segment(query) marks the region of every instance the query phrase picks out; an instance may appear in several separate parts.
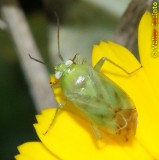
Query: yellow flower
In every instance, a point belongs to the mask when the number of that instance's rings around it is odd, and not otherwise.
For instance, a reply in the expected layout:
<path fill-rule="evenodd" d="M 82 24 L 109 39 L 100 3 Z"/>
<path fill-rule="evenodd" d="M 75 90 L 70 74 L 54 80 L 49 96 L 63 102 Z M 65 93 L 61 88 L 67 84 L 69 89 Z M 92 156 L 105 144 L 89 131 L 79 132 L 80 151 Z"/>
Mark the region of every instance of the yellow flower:
<path fill-rule="evenodd" d="M 99 159 L 102 160 L 154 160 L 159 160 L 159 104 L 158 100 L 159 96 L 159 76 L 158 72 L 159 66 L 159 49 L 152 48 L 153 35 L 154 26 L 152 26 L 152 15 L 147 11 L 142 18 L 139 27 L 139 32 L 138 36 L 139 44 L 139 50 L 141 62 L 143 67 L 136 71 L 133 71 L 140 67 L 140 63 L 136 59 L 126 48 L 112 42 L 106 43 L 102 41 L 99 45 L 94 46 L 92 55 L 93 67 L 101 57 L 106 57 L 118 64 L 126 70 L 133 73 L 128 76 L 121 70 L 108 62 L 105 63 L 102 69 L 102 73 L 109 77 L 111 79 L 127 92 L 134 102 L 136 106 L 138 114 L 138 124 L 136 134 L 133 141 L 120 144 L 108 136 L 105 142 L 98 140 L 92 132 L 88 122 L 86 122 L 80 118 L 69 112 L 61 111 L 57 116 L 53 124 L 46 135 L 44 135 L 53 119 L 56 111 L 55 109 L 49 109 L 42 111 L 41 115 L 36 116 L 38 123 L 33 125 L 34 126 L 39 137 L 42 142 L 28 142 L 18 147 L 20 154 L 16 156 L 16 160 L 52 160 L 56 159 L 73 160 L 84 160 L 88 159 L 95 160 Z M 60 98 L 61 92 L 59 88 L 55 92 L 57 101 L 60 101 L 61 97 Z M 52 80 L 53 82 L 53 77 L 51 75 Z M 157 40 L 159 43 L 159 38 Z M 155 57 L 154 52 L 156 52 Z"/>

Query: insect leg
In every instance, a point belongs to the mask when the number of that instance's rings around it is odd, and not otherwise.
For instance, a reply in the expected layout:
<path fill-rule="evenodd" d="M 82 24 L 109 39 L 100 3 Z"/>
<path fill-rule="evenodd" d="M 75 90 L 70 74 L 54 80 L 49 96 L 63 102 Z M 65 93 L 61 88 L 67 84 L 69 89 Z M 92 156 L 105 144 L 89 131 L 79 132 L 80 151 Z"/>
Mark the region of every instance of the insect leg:
<path fill-rule="evenodd" d="M 72 60 L 74 64 L 77 64 L 79 61 L 79 57 L 81 56 L 77 53 L 73 58 Z"/>
<path fill-rule="evenodd" d="M 57 108 L 54 116 L 53 119 L 48 128 L 43 134 L 44 135 L 46 135 L 48 133 L 52 126 L 56 118 L 59 108 Z"/>
<path fill-rule="evenodd" d="M 94 67 L 94 68 L 96 71 L 100 71 L 100 69 L 101 69 L 103 65 L 106 60 L 105 56 L 104 58 L 103 56 L 97 63 Z"/>
<path fill-rule="evenodd" d="M 62 109 L 66 104 L 66 102 L 65 101 L 61 101 L 59 105 L 60 106 L 56 108 L 56 111 L 51 123 L 50 124 L 48 128 L 43 134 L 44 135 L 46 135 L 48 133 L 52 126 L 57 116 L 59 109 Z"/>
<path fill-rule="evenodd" d="M 102 138 L 101 134 L 99 130 L 96 126 L 95 124 L 91 124 L 92 129 L 94 133 L 98 139 L 102 139 Z"/>
<path fill-rule="evenodd" d="M 56 88 L 60 88 L 61 86 L 59 82 L 60 81 L 56 81 L 53 83 L 54 82 L 50 82 L 51 88 L 55 89 Z M 59 108 L 62 109 L 64 105 L 65 106 L 66 105 L 66 101 L 64 100 L 59 103 Z"/>
<path fill-rule="evenodd" d="M 123 129 L 127 127 L 128 123 L 125 117 L 120 113 L 118 113 L 119 117 L 120 115 L 121 117 L 124 122 L 125 123 L 121 126 L 119 126 L 118 132 Z"/>
<path fill-rule="evenodd" d="M 135 72 L 141 68 L 142 66 L 142 65 L 138 68 L 131 72 L 129 72 L 123 68 L 119 65 L 109 59 L 105 57 L 102 57 L 97 63 L 94 67 L 94 68 L 96 71 L 100 71 L 100 70 L 105 62 L 106 60 L 117 67 L 124 71 L 125 73 L 130 74 L 134 73 Z"/>

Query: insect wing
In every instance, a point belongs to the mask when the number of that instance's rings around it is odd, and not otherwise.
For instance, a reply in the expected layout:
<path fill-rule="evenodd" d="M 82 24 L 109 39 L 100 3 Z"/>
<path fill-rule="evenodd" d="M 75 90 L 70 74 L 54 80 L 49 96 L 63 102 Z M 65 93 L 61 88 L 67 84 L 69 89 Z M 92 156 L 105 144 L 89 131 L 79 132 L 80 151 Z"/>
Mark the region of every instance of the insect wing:
<path fill-rule="evenodd" d="M 98 127 L 103 129 L 112 134 L 118 133 L 122 130 L 126 130 L 135 133 L 136 127 L 136 123 L 137 115 L 135 107 L 128 95 L 119 87 L 113 82 L 108 78 L 97 72 L 92 68 L 86 65 L 84 66 L 83 64 L 83 68 L 78 67 L 74 69 L 75 72 L 70 75 L 66 75 L 71 78 L 69 82 L 73 88 L 71 90 L 69 84 L 64 87 L 64 93 L 67 98 L 74 106 L 77 110 L 79 112 L 94 125 Z M 65 76 L 64 80 L 65 79 L 68 83 L 68 79 Z"/>

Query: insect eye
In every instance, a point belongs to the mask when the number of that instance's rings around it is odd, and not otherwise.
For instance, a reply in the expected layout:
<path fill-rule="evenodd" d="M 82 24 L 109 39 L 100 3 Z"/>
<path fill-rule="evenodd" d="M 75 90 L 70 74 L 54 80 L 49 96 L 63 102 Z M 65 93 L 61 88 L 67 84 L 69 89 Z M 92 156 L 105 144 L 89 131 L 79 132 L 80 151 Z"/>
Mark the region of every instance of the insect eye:
<path fill-rule="evenodd" d="M 70 60 L 69 60 L 65 62 L 65 65 L 68 67 L 72 65 L 74 63 Z"/>
<path fill-rule="evenodd" d="M 62 76 L 62 72 L 59 71 L 55 73 L 55 78 L 58 79 Z"/>

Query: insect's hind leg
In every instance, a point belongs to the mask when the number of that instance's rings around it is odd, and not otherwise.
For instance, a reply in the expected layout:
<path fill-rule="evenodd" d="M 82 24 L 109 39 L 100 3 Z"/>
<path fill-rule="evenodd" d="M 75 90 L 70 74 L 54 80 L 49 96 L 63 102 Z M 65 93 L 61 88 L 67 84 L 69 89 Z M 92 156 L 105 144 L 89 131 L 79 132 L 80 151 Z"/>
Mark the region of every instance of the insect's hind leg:
<path fill-rule="evenodd" d="M 94 68 L 96 71 L 100 71 L 102 67 L 106 60 L 106 57 L 102 57 L 96 64 L 94 67 Z"/>
<path fill-rule="evenodd" d="M 134 73 L 135 72 L 141 68 L 142 66 L 142 65 L 138 68 L 131 72 L 129 72 L 123 68 L 119 65 L 109 59 L 105 57 L 102 57 L 97 63 L 94 67 L 95 70 L 99 72 L 105 62 L 106 61 L 107 61 L 119 68 L 129 75 L 130 74 Z"/>
<path fill-rule="evenodd" d="M 96 125 L 91 123 L 91 126 L 93 131 L 95 135 L 98 139 L 102 139 L 101 133 L 100 132 Z"/>

